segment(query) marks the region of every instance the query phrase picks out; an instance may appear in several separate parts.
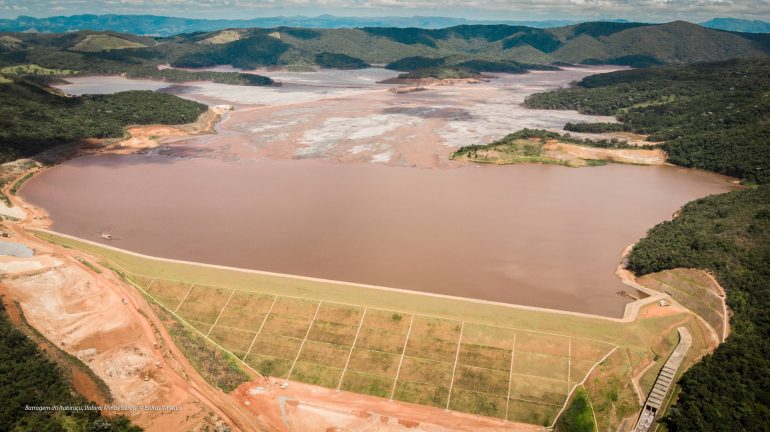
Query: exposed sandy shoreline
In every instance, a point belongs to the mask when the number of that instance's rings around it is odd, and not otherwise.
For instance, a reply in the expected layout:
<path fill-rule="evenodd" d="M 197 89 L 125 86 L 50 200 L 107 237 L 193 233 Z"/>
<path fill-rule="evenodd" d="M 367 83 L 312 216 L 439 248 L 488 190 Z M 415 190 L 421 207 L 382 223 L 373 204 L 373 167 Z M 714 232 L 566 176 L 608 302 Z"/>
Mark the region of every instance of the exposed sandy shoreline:
<path fill-rule="evenodd" d="M 450 85 L 431 85 L 430 90 L 398 94 L 396 86 L 376 83 L 395 73 L 378 69 L 355 71 L 325 71 L 306 73 L 270 72 L 271 77 L 287 81 L 282 88 L 244 87 L 205 83 L 190 83 L 163 90 L 183 97 L 211 104 L 232 104 L 236 109 L 220 124 L 220 134 L 194 139 L 181 137 L 167 140 L 169 146 L 186 155 L 199 155 L 223 160 L 288 159 L 306 158 L 429 168 L 458 166 L 446 157 L 453 149 L 464 145 L 484 143 L 524 127 L 560 130 L 565 122 L 596 121 L 615 121 L 611 117 L 581 115 L 574 111 L 529 110 L 519 106 L 527 94 L 558 88 L 591 73 L 612 70 L 605 68 L 581 68 L 550 72 L 534 72 L 522 75 L 499 74 L 492 80 L 474 83 L 453 80 Z M 105 92 L 112 86 L 122 90 L 132 82 L 116 78 L 99 80 L 73 79 L 74 84 L 60 87 L 65 91 L 77 94 L 97 88 Z M 432 84 L 450 84 L 446 81 Z"/>

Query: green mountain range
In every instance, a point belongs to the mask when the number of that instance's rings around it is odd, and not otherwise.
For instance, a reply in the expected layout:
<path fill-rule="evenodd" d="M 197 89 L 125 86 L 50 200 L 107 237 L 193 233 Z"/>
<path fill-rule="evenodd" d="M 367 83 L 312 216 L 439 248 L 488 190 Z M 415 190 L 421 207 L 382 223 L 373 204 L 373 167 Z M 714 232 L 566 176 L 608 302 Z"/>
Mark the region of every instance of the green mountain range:
<path fill-rule="evenodd" d="M 202 67 L 225 65 L 248 69 L 275 66 L 304 67 L 315 66 L 348 68 L 390 63 L 407 58 L 448 59 L 451 65 L 475 60 L 477 65 L 489 64 L 500 71 L 500 63 L 540 65 L 568 63 L 577 64 L 613 64 L 635 66 L 724 60 L 734 58 L 750 58 L 767 57 L 770 52 L 770 35 L 737 33 L 709 29 L 682 21 L 663 24 L 592 22 L 548 29 L 506 25 L 464 25 L 440 29 L 378 27 L 315 29 L 288 27 L 266 28 L 241 28 L 183 34 L 169 37 L 151 37 L 112 32 L 83 31 L 55 34 L 25 33 L 0 33 L 0 67 L 33 64 L 50 69 L 63 69 L 84 73 L 122 73 L 143 70 L 167 63 L 179 67 Z"/>

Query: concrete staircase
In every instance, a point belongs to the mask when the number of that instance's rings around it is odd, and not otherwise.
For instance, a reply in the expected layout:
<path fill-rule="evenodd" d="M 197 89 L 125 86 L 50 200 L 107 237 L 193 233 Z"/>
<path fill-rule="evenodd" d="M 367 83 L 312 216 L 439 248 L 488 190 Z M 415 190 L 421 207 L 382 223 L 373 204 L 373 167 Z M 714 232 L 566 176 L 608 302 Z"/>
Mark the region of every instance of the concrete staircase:
<path fill-rule="evenodd" d="M 673 384 L 678 370 L 692 344 L 692 338 L 687 329 L 683 327 L 678 328 L 680 339 L 678 344 L 662 368 L 650 393 L 643 408 L 638 421 L 634 430 L 637 432 L 645 432 L 649 431 L 654 422 L 657 412 L 664 404 L 667 396 Z"/>

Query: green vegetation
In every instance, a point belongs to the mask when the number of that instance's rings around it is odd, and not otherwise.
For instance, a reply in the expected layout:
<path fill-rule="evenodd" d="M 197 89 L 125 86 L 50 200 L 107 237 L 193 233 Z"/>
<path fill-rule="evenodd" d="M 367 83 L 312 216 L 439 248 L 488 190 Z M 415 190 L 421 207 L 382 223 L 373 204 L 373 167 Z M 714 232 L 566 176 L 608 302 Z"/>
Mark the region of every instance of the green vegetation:
<path fill-rule="evenodd" d="M 442 66 L 446 63 L 444 58 L 435 58 L 420 56 L 413 56 L 411 57 L 406 57 L 389 63 L 384 67 L 387 69 L 405 72 L 415 71 L 416 70 Z"/>
<path fill-rule="evenodd" d="M 417 28 L 391 28 L 367 27 L 361 29 L 368 35 L 385 38 L 398 43 L 408 45 L 415 45 L 420 44 L 428 47 L 437 48 L 436 37 L 440 34 L 438 30 L 433 30 Z"/>
<path fill-rule="evenodd" d="M 25 406 L 52 406 L 56 405 L 81 406 L 88 404 L 85 399 L 73 393 L 62 371 L 38 349 L 34 343 L 12 325 L 4 305 L 0 301 L 0 380 L 3 384 L 0 388 L 0 398 L 3 402 L 0 406 L 0 429 L 8 431 L 74 431 L 101 430 L 121 432 L 137 432 L 142 430 L 132 424 L 124 417 L 107 418 L 100 416 L 99 411 L 26 411 Z"/>
<path fill-rule="evenodd" d="M 231 65 L 238 68 L 249 69 L 279 64 L 280 56 L 291 47 L 280 40 L 269 36 L 266 32 L 225 44 L 200 46 L 192 52 L 183 55 L 173 60 L 171 64 L 178 67 L 205 67 L 219 65 Z"/>
<path fill-rule="evenodd" d="M 523 129 L 494 142 L 488 144 L 464 146 L 455 151 L 449 159 L 464 159 L 480 163 L 508 164 L 525 163 L 533 163 L 556 164 L 574 167 L 588 167 L 605 165 L 609 162 L 637 164 L 655 164 L 655 159 L 651 162 L 643 158 L 648 155 L 639 154 L 638 150 L 651 150 L 658 146 L 652 145 L 635 146 L 615 138 L 598 140 L 576 138 L 566 134 L 535 129 Z M 630 152 L 606 152 L 594 151 L 592 159 L 590 153 L 582 152 L 576 153 L 575 149 L 565 145 L 557 144 L 571 144 L 583 147 L 590 147 L 615 150 L 622 149 L 630 149 L 635 150 Z"/>
<path fill-rule="evenodd" d="M 494 25 L 465 25 L 441 29 L 399 28 L 362 28 L 365 32 L 371 35 L 386 38 L 395 42 L 408 45 L 421 45 L 434 48 L 440 48 L 453 39 L 472 40 L 483 40 L 489 43 L 499 43 L 503 49 L 507 49 L 524 46 L 529 46 L 545 53 L 552 53 L 562 46 L 563 42 L 554 32 L 542 29 L 520 26 Z"/>
<path fill-rule="evenodd" d="M 700 270 L 679 268 L 648 274 L 638 278 L 637 281 L 642 285 L 660 292 L 665 292 L 682 305 L 701 316 L 715 330 L 717 337 L 722 340 L 725 330 L 725 318 L 730 319 L 725 315 L 723 295 L 710 276 Z"/>
<path fill-rule="evenodd" d="M 588 35 L 588 36 L 597 37 L 609 36 L 622 31 L 638 27 L 650 26 L 649 24 L 639 23 L 633 23 L 611 22 L 603 21 L 601 22 L 591 22 L 581 23 L 571 27 L 571 29 L 573 36 Z"/>
<path fill-rule="evenodd" d="M 315 60 L 317 65 L 326 68 L 349 69 L 360 69 L 369 67 L 370 65 L 360 59 L 343 54 L 339 54 L 327 52 L 323 52 L 316 55 Z"/>
<path fill-rule="evenodd" d="M 64 75 L 104 74 L 111 75 L 122 74 L 130 78 L 143 78 L 163 80 L 171 82 L 204 81 L 236 85 L 268 85 L 273 83 L 270 78 L 258 75 L 234 72 L 194 71 L 161 69 L 157 66 L 195 50 L 206 50 L 205 46 L 201 47 L 193 44 L 186 45 L 162 44 L 145 47 L 139 43 L 140 48 L 128 47 L 117 50 L 76 51 L 68 49 L 68 45 L 79 38 L 95 36 L 86 32 L 66 36 L 58 35 L 48 35 L 30 45 L 20 45 L 17 49 L 6 52 L 0 51 L 0 74 L 10 77 L 22 78 L 44 84 L 63 82 L 60 77 Z M 122 38 L 132 38 L 132 35 L 121 35 Z"/>
<path fill-rule="evenodd" d="M 715 274 L 719 282 L 726 290 L 728 304 L 733 313 L 731 320 L 731 335 L 716 351 L 686 372 L 680 382 L 681 394 L 664 421 L 670 431 L 764 431 L 770 422 L 770 402 L 767 391 L 770 386 L 770 320 L 766 311 L 770 308 L 770 186 L 765 186 L 705 198 L 686 204 L 678 218 L 655 226 L 636 246 L 629 257 L 629 267 L 641 275 L 678 267 L 707 269 Z"/>
<path fill-rule="evenodd" d="M 594 432 L 596 428 L 593 417 L 592 409 L 587 394 L 583 388 L 579 387 L 576 391 L 569 408 L 564 412 L 557 423 L 556 430 L 560 432 Z"/>
<path fill-rule="evenodd" d="M 0 85 L 0 162 L 7 162 L 21 157 L 30 156 L 57 145 L 75 143 L 85 138 L 114 138 L 124 136 L 124 126 L 136 124 L 180 124 L 194 122 L 206 109 L 205 105 L 182 99 L 172 95 L 145 91 L 131 91 L 108 95 L 91 95 L 70 98 L 57 95 L 37 85 L 24 81 Z"/>
<path fill-rule="evenodd" d="M 597 133 L 620 132 L 631 132 L 633 128 L 629 125 L 624 123 L 608 123 L 604 122 L 600 123 L 573 123 L 569 122 L 564 125 L 564 130 L 572 132 L 585 133 Z"/>
<path fill-rule="evenodd" d="M 230 72 L 206 71 L 194 71 L 179 69 L 159 69 L 154 67 L 130 68 L 124 74 L 129 78 L 140 78 L 153 79 L 177 83 L 196 81 L 206 81 L 223 84 L 251 86 L 262 86 L 274 84 L 274 81 L 270 78 L 260 75 L 248 73 Z"/>
<path fill-rule="evenodd" d="M 419 48 L 423 53 L 432 49 L 435 53 L 448 51 L 454 54 L 472 54 L 473 50 L 483 47 L 477 51 L 503 59 L 531 62 L 526 53 L 534 51 L 539 54 L 540 63 L 552 63 L 556 61 L 571 63 L 604 63 L 640 66 L 664 63 L 687 63 L 767 56 L 767 42 L 749 35 L 715 31 L 692 24 L 680 21 L 658 25 L 631 23 L 594 22 L 553 29 L 541 29 L 519 26 L 492 25 L 482 26 L 467 25 L 442 29 L 396 28 L 366 28 L 362 29 L 368 36 L 375 36 L 413 49 Z M 509 54 L 518 50 L 517 55 Z"/>
<path fill-rule="evenodd" d="M 462 147 L 453 153 L 450 158 L 455 159 L 467 158 L 468 160 L 479 163 L 511 164 L 518 163 L 527 163 L 566 164 L 566 161 L 561 161 L 551 158 L 545 156 L 543 150 L 544 141 L 534 140 L 527 138 L 517 138 L 509 136 L 502 139 L 485 145 L 475 145 Z"/>
<path fill-rule="evenodd" d="M 580 81 L 576 87 L 530 96 L 525 103 L 530 107 L 552 109 L 575 109 L 586 114 L 615 115 L 630 131 L 649 135 L 650 141 L 661 141 L 671 163 L 687 167 L 701 168 L 740 178 L 746 182 L 763 184 L 770 181 L 770 106 L 770 62 L 766 60 L 734 60 L 725 62 L 678 66 L 657 67 L 590 76 Z M 569 124 L 569 130 L 584 131 L 608 131 L 621 127 L 604 124 L 584 125 Z"/>
<path fill-rule="evenodd" d="M 82 51 L 97 51 L 132 48 L 145 47 L 145 45 L 119 36 L 115 34 L 90 34 L 72 47 L 73 50 Z"/>
<path fill-rule="evenodd" d="M 0 74 L 8 76 L 13 75 L 17 76 L 32 75 L 69 75 L 77 72 L 73 70 L 51 69 L 44 68 L 34 64 L 27 64 L 23 65 L 17 65 L 0 68 Z"/>
<path fill-rule="evenodd" d="M 403 79 L 423 79 L 427 78 L 444 79 L 457 79 L 476 78 L 480 76 L 479 73 L 463 68 L 440 66 L 442 67 L 436 67 L 419 69 L 399 75 L 398 78 Z"/>
<path fill-rule="evenodd" d="M 23 183 L 34 175 L 34 173 L 29 173 L 24 176 L 15 182 L 13 186 L 11 187 L 9 191 L 12 195 L 16 195 L 16 194 Z"/>
<path fill-rule="evenodd" d="M 237 30 L 233 30 L 227 29 L 222 31 L 205 34 L 198 39 L 196 43 L 203 44 L 221 44 L 230 42 L 241 39 L 241 33 Z"/>
<path fill-rule="evenodd" d="M 172 82 L 205 81 L 236 85 L 270 85 L 274 82 L 265 76 L 235 72 L 199 71 L 172 69 L 160 69 L 157 64 L 164 58 L 163 53 L 148 50 L 126 49 L 115 52 L 93 53 L 82 53 L 71 51 L 59 51 L 47 47 L 15 52 L 3 61 L 0 53 L 0 64 L 12 64 L 1 69 L 0 73 L 7 77 L 33 81 L 39 84 L 49 84 L 66 82 L 60 78 L 67 75 L 105 74 L 110 75 L 122 74 L 129 78 L 139 78 L 154 79 Z M 24 61 L 34 62 L 39 64 L 15 64 Z"/>
<path fill-rule="evenodd" d="M 321 31 L 310 28 L 283 28 L 280 30 L 284 33 L 296 38 L 306 40 L 319 38 L 321 35 Z"/>
<path fill-rule="evenodd" d="M 648 274 L 678 267 L 706 269 L 714 273 L 728 293 L 728 305 L 734 314 L 731 320 L 732 334 L 718 350 L 688 371 L 680 381 L 681 393 L 665 419 L 669 430 L 763 430 L 770 420 L 770 402 L 764 389 L 770 388 L 770 345 L 768 341 L 770 326 L 766 313 L 770 303 L 770 187 L 762 187 L 699 200 L 685 206 L 677 219 L 658 225 L 634 248 L 628 263 L 636 273 Z M 649 134 L 649 140 L 662 141 L 671 162 L 684 166 L 702 168 L 738 177 L 749 183 L 770 183 L 770 83 L 766 78 L 770 72 L 770 62 L 763 60 L 744 60 L 681 66 L 660 67 L 592 76 L 581 81 L 577 87 L 533 96 L 526 101 L 530 106 L 543 108 L 576 109 L 586 113 L 617 115 L 627 131 Z M 719 310 L 694 301 L 691 306 L 721 329 Z M 568 125 L 565 129 L 588 132 L 603 132 L 618 129 L 612 124 Z"/>
<path fill-rule="evenodd" d="M 508 60 L 497 60 L 493 61 L 487 60 L 470 60 L 457 63 L 457 67 L 471 70 L 476 72 L 507 73 L 525 73 L 530 70 L 558 70 L 558 67 L 554 66 L 526 64 Z"/>
<path fill-rule="evenodd" d="M 617 139 L 603 140 L 595 140 L 575 138 L 567 134 L 562 134 L 536 129 L 523 129 L 508 135 L 501 139 L 488 144 L 464 146 L 452 153 L 451 159 L 466 157 L 479 162 L 479 154 L 491 151 L 497 153 L 492 159 L 497 160 L 501 157 L 500 153 L 510 156 L 511 160 L 504 157 L 504 161 L 508 163 L 525 163 L 530 162 L 553 163 L 561 163 L 561 162 L 545 156 L 542 148 L 545 143 L 552 140 L 560 142 L 592 147 L 618 149 L 626 149 L 633 148 L 650 149 L 656 146 L 633 146 Z M 594 164 L 600 161 L 593 161 Z"/>
<path fill-rule="evenodd" d="M 545 53 L 552 53 L 562 46 L 562 42 L 554 34 L 540 29 L 527 29 L 522 32 L 518 32 L 509 38 L 503 41 L 503 48 L 511 48 L 523 46 L 530 46 Z"/>
<path fill-rule="evenodd" d="M 402 71 L 444 66 L 460 67 L 478 72 L 497 72 L 516 73 L 557 64 L 615 64 L 639 67 L 662 64 L 767 57 L 770 52 L 770 38 L 759 35 L 715 31 L 684 22 L 655 25 L 632 23 L 594 22 L 559 28 L 547 29 L 502 25 L 467 25 L 438 29 L 402 28 L 363 28 L 313 29 L 278 27 L 233 29 L 185 34 L 167 37 L 144 37 L 112 32 L 79 31 L 59 34 L 29 33 L 7 34 L 0 45 L 0 67 L 36 64 L 45 69 L 77 71 L 81 74 L 118 74 L 145 71 L 166 63 L 181 67 L 203 67 L 226 65 L 248 69 L 273 66 L 309 65 L 350 68 L 376 63 L 390 63 L 389 68 Z"/>
<path fill-rule="evenodd" d="M 665 63 L 652 56 L 646 55 L 628 55 L 626 56 L 614 57 L 602 59 L 592 58 L 588 58 L 580 61 L 580 64 L 587 65 L 595 65 L 610 64 L 634 67 L 635 68 L 641 68 L 663 64 Z"/>
<path fill-rule="evenodd" d="M 551 66 L 520 63 L 512 60 L 506 60 L 498 59 L 494 60 L 481 58 L 467 60 L 467 56 L 455 57 L 446 57 L 438 58 L 418 56 L 404 58 L 390 63 L 385 66 L 386 69 L 408 72 L 417 72 L 425 70 L 437 70 L 443 68 L 454 68 L 478 73 L 487 72 L 510 73 L 525 73 L 529 70 L 558 70 L 556 66 Z"/>
<path fill-rule="evenodd" d="M 163 322 L 175 344 L 184 354 L 199 374 L 210 384 L 226 392 L 232 391 L 242 384 L 249 381 L 251 377 L 243 371 L 239 362 L 233 355 L 220 349 L 193 329 L 182 323 L 174 316 L 151 301 L 150 303 Z"/>
<path fill-rule="evenodd" d="M 614 138 L 609 140 L 605 139 L 600 140 L 584 139 L 573 137 L 569 134 L 561 134 L 557 132 L 553 132 L 540 129 L 530 129 L 526 128 L 508 135 L 498 142 L 505 142 L 520 139 L 536 139 L 542 142 L 553 140 L 590 147 L 621 149 L 628 149 L 637 148 L 648 149 L 657 148 L 653 145 L 641 146 L 630 145 L 624 141 L 619 140 Z M 478 145 L 463 147 L 458 151 L 464 149 L 482 148 L 487 145 Z"/>
<path fill-rule="evenodd" d="M 102 273 L 101 269 L 90 262 L 82 258 L 78 257 L 76 257 L 77 260 L 90 269 L 96 273 Z"/>
<path fill-rule="evenodd" d="M 559 34 L 564 42 L 553 55 L 559 60 L 572 63 L 594 62 L 612 64 L 634 64 L 630 62 L 655 62 L 668 64 L 722 61 L 737 58 L 766 57 L 768 50 L 766 45 L 743 34 L 714 31 L 691 23 L 677 21 L 658 25 L 627 23 L 585 23 L 552 31 Z"/>

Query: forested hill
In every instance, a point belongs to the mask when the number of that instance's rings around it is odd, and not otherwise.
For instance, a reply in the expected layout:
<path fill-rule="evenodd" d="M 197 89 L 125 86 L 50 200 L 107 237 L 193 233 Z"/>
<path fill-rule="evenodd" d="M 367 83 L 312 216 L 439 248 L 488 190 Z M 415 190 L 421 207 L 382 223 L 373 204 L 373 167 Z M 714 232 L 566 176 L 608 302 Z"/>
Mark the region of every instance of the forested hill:
<path fill-rule="evenodd" d="M 489 66 L 492 73 L 503 64 L 512 65 L 587 64 L 614 64 L 641 67 L 650 65 L 767 57 L 770 53 L 770 37 L 714 30 L 681 21 L 664 24 L 593 22 L 547 29 L 512 25 L 463 25 L 438 29 L 379 27 L 316 29 L 289 27 L 261 28 L 239 28 L 183 34 L 167 37 L 151 37 L 104 31 L 83 31 L 55 34 L 23 33 L 0 33 L 0 67 L 33 64 L 49 69 L 66 69 L 78 73 L 118 73 L 149 74 L 162 63 L 182 67 L 203 67 L 227 65 L 248 69 L 277 66 L 306 70 L 316 66 L 335 68 L 357 68 L 375 64 L 388 64 L 408 58 L 436 59 L 452 65 L 473 61 L 477 68 Z"/>
<path fill-rule="evenodd" d="M 705 169 L 740 178 L 746 182 L 763 184 L 770 183 L 770 76 L 770 60 L 762 59 L 648 68 L 590 76 L 582 80 L 575 87 L 530 96 L 526 102 L 529 107 L 551 109 L 574 109 L 587 114 L 616 115 L 621 124 L 568 124 L 565 129 L 578 132 L 598 132 L 621 129 L 649 135 L 650 141 L 664 141 L 663 148 L 668 154 L 669 161 L 678 165 Z"/>
<path fill-rule="evenodd" d="M 89 95 L 81 97 L 65 97 L 51 93 L 45 88 L 28 81 L 0 83 L 0 164 L 22 157 L 31 156 L 56 145 L 76 143 L 85 138 L 114 138 L 124 136 L 124 126 L 139 124 L 180 124 L 193 122 L 207 109 L 205 105 L 182 99 L 172 95 L 147 91 L 130 91 L 107 95 Z"/>
<path fill-rule="evenodd" d="M 629 267 L 639 275 L 680 267 L 705 269 L 713 273 L 727 292 L 727 301 L 732 312 L 730 337 L 718 349 L 684 374 L 680 382 L 682 392 L 665 419 L 669 431 L 765 431 L 770 420 L 770 316 L 767 312 L 770 307 L 770 82 L 770 61 L 766 60 L 741 60 L 673 66 L 663 66 L 588 76 L 574 87 L 530 96 L 525 103 L 534 108 L 573 109 L 592 114 L 616 115 L 621 123 L 568 124 L 565 129 L 579 132 L 632 131 L 649 135 L 652 141 L 662 141 L 671 161 L 679 165 L 702 168 L 739 177 L 747 183 L 761 184 L 750 189 L 706 198 L 687 204 L 678 217 L 654 227 L 634 248 L 629 258 Z"/>
<path fill-rule="evenodd" d="M 733 315 L 730 320 L 731 334 L 714 354 L 706 357 L 685 373 L 679 383 L 682 391 L 665 419 L 669 431 L 727 431 L 767 431 L 770 420 L 770 303 L 770 185 L 764 185 L 757 188 L 709 197 L 687 204 L 677 219 L 657 225 L 634 248 L 629 258 L 629 266 L 640 275 L 678 267 L 707 269 L 713 273 L 727 292 L 727 301 Z"/>

